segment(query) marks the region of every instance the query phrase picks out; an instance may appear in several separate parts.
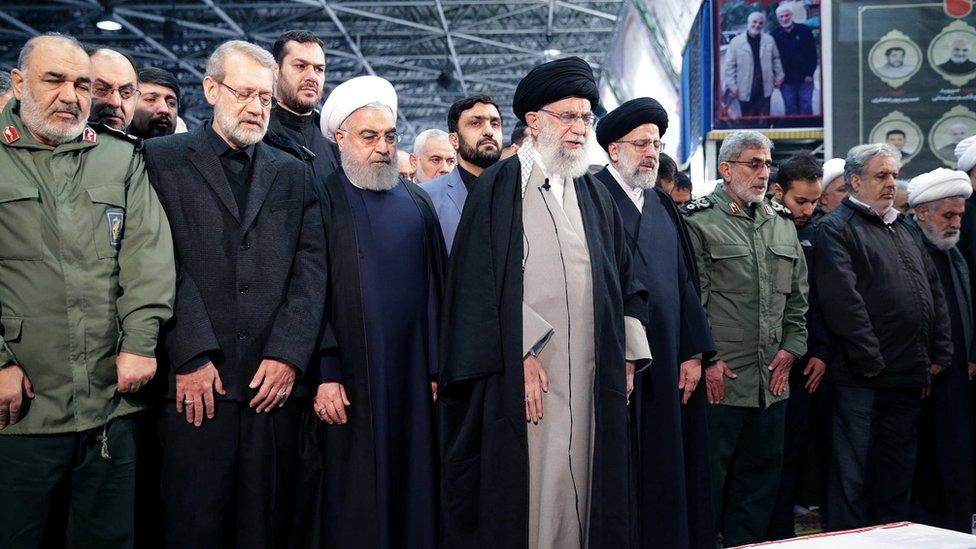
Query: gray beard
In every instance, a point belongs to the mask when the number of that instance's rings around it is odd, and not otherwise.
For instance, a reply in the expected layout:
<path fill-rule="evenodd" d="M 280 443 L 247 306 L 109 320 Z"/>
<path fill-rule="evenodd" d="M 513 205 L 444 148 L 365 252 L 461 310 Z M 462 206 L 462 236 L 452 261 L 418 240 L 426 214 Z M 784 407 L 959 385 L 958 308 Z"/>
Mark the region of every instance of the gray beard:
<path fill-rule="evenodd" d="M 592 132 L 588 132 L 584 145 L 579 150 L 569 150 L 561 148 L 559 130 L 547 123 L 543 123 L 540 134 L 535 140 L 533 145 L 541 156 L 548 173 L 552 175 L 559 175 L 567 179 L 573 179 L 583 176 L 588 170 L 587 152 L 592 136 Z"/>
<path fill-rule="evenodd" d="M 935 230 L 929 227 L 927 223 L 919 222 L 918 224 L 926 238 L 939 250 L 946 251 L 956 246 L 960 238 L 961 233 L 957 232 L 955 235 L 947 237 L 941 232 Z"/>
<path fill-rule="evenodd" d="M 356 186 L 363 189 L 378 192 L 389 191 L 397 186 L 399 174 L 397 166 L 392 160 L 387 164 L 374 166 L 368 163 L 362 164 L 355 162 L 345 151 L 340 151 L 342 168 L 349 180 Z"/>
<path fill-rule="evenodd" d="M 762 202 L 765 196 L 765 192 L 759 193 L 755 196 L 751 195 L 747 184 L 742 185 L 739 189 L 739 185 L 729 184 L 726 189 L 731 192 L 744 202 L 748 204 L 756 204 Z M 768 183 L 767 188 L 768 190 Z"/>
<path fill-rule="evenodd" d="M 640 169 L 640 161 L 634 164 L 630 163 L 621 156 L 617 169 L 626 184 L 646 190 L 651 188 L 656 184 L 658 173 L 658 166 L 656 166 L 650 171 L 642 172 Z"/>
<path fill-rule="evenodd" d="M 74 140 L 82 134 L 88 122 L 78 114 L 78 122 L 73 126 L 65 128 L 60 128 L 50 123 L 46 114 L 39 105 L 26 87 L 20 106 L 20 117 L 25 126 L 36 134 L 53 143 L 60 144 L 66 143 Z"/>
<path fill-rule="evenodd" d="M 225 135 L 236 145 L 241 148 L 244 148 L 257 143 L 263 139 L 267 129 L 267 122 L 263 121 L 264 127 L 260 130 L 246 130 L 241 128 L 238 123 L 238 119 L 232 114 L 215 111 L 215 118 L 217 123 Z"/>

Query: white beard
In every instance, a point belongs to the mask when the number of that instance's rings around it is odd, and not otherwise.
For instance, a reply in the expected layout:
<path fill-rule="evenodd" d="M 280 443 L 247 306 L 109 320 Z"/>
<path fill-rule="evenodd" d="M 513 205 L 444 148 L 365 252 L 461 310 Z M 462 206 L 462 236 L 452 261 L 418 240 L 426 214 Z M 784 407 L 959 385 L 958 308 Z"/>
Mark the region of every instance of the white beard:
<path fill-rule="evenodd" d="M 72 141 L 82 134 L 87 124 L 87 120 L 80 115 L 80 109 L 76 106 L 69 109 L 78 115 L 78 121 L 73 125 L 66 127 L 60 127 L 50 122 L 46 114 L 42 109 L 25 85 L 24 93 L 20 106 L 20 116 L 25 126 L 48 141 L 57 144 L 62 144 Z"/>
<path fill-rule="evenodd" d="M 396 157 L 394 152 L 388 164 L 373 165 L 368 162 L 364 164 L 358 163 L 345 152 L 340 150 L 342 168 L 349 180 L 356 186 L 363 189 L 378 192 L 388 191 L 396 187 L 398 183 L 398 167 L 392 159 Z"/>
<path fill-rule="evenodd" d="M 942 232 L 937 231 L 929 226 L 927 223 L 919 222 L 918 224 L 926 238 L 938 249 L 944 251 L 951 249 L 957 244 L 962 233 L 956 231 L 956 234 L 951 236 L 947 236 Z"/>
<path fill-rule="evenodd" d="M 582 176 L 588 171 L 589 165 L 587 157 L 587 153 L 592 137 L 592 132 L 588 132 L 581 148 L 572 150 L 565 149 L 561 146 L 562 130 L 546 122 L 542 122 L 540 134 L 534 141 L 534 146 L 542 158 L 548 173 L 552 175 L 558 175 L 568 179 L 574 179 Z"/>

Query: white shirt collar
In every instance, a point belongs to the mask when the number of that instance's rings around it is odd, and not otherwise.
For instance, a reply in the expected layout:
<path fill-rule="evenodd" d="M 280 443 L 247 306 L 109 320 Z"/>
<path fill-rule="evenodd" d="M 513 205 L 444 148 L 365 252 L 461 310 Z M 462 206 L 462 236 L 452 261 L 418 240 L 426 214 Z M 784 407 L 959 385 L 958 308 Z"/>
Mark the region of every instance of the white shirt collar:
<path fill-rule="evenodd" d="M 890 225 L 896 220 L 898 215 L 900 212 L 892 206 L 889 207 L 884 213 L 885 214 L 879 216 L 886 225 Z M 868 209 L 876 214 L 878 213 L 869 205 L 859 200 L 852 195 L 849 195 L 850 200 L 854 203 Z"/>

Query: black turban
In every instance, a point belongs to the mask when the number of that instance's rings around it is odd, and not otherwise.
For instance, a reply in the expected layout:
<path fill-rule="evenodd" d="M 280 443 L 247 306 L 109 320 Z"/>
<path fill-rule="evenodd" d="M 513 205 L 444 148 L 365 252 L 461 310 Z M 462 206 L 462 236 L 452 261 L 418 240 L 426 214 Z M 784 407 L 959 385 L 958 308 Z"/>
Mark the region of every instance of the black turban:
<path fill-rule="evenodd" d="M 599 91 L 591 68 L 587 62 L 578 57 L 569 57 L 545 63 L 534 68 L 519 82 L 513 98 L 513 111 L 517 117 L 524 122 L 526 112 L 536 111 L 548 104 L 569 97 L 581 97 L 589 100 L 594 110 L 599 104 Z"/>
<path fill-rule="evenodd" d="M 640 125 L 651 123 L 656 124 L 663 138 L 668 126 L 668 115 L 659 102 L 649 97 L 643 97 L 630 100 L 624 103 L 600 119 L 596 131 L 597 142 L 607 151 L 610 143 L 618 140 Z"/>

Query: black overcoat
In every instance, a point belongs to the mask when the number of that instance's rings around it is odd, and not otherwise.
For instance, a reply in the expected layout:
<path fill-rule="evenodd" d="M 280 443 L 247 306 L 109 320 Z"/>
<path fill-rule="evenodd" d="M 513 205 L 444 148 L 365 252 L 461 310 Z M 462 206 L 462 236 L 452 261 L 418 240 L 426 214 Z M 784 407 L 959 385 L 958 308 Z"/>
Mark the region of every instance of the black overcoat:
<path fill-rule="evenodd" d="M 177 288 L 174 317 L 162 330 L 163 347 L 169 368 L 169 398 L 174 396 L 174 369 L 205 353 L 217 368 L 227 394 L 222 399 L 239 401 L 250 400 L 256 392 L 248 387 L 263 357 L 282 359 L 304 373 L 317 342 L 322 316 L 326 282 L 325 255 L 319 204 L 303 163 L 263 142 L 256 143 L 245 211 L 240 212 L 218 158 L 213 152 L 205 124 L 191 132 L 146 140 L 146 161 L 150 179 L 168 216 L 173 236 L 177 266 Z M 297 382 L 293 396 L 301 395 L 303 385 Z"/>
<path fill-rule="evenodd" d="M 443 316 L 439 399 L 436 413 L 442 466 L 441 491 L 441 546 L 451 548 L 528 548 L 529 483 L 522 347 L 523 247 L 520 162 L 517 156 L 494 165 L 479 177 L 466 203 L 452 249 Z M 592 266 L 596 373 L 594 386 L 595 436 L 592 463 L 589 547 L 630 547 L 636 542 L 635 505 L 630 488 L 632 465 L 629 452 L 628 411 L 625 381 L 625 315 L 647 323 L 646 293 L 631 273 L 631 260 L 619 214 L 604 186 L 588 175 L 574 180 Z"/>

